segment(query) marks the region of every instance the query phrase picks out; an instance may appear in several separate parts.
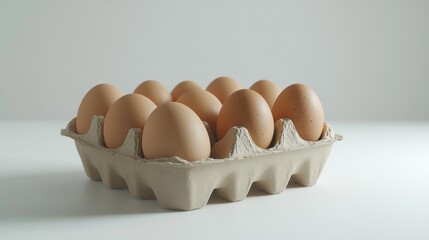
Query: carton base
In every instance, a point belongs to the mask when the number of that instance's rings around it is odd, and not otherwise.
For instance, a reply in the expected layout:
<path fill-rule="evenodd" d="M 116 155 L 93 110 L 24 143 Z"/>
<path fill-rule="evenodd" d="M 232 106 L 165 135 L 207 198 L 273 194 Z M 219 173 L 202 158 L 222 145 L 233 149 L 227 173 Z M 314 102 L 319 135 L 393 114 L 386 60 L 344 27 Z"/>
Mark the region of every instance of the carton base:
<path fill-rule="evenodd" d="M 213 191 L 216 190 L 219 196 L 228 201 L 234 202 L 243 200 L 247 195 L 253 183 L 260 190 L 269 194 L 275 194 L 283 192 L 291 179 L 298 184 L 304 186 L 311 186 L 316 183 L 325 164 L 333 144 L 326 144 L 307 149 L 300 149 L 248 158 L 230 160 L 208 164 L 183 167 L 166 164 L 155 164 L 148 161 L 137 161 L 121 155 L 113 155 L 107 152 L 97 152 L 95 157 L 91 146 L 76 142 L 76 146 L 82 161 L 87 176 L 94 181 L 101 181 L 108 187 L 114 189 L 121 189 L 128 188 L 133 197 L 143 199 L 156 199 L 163 208 L 182 210 L 191 210 L 200 208 L 206 205 Z"/>

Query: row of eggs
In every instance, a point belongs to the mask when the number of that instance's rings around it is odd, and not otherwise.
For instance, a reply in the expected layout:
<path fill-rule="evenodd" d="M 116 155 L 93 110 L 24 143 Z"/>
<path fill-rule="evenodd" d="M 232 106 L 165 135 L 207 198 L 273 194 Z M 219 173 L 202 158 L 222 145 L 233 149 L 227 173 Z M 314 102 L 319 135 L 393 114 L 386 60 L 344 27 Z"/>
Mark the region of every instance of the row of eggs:
<path fill-rule="evenodd" d="M 219 77 L 212 81 L 205 90 L 193 81 L 183 81 L 176 86 L 171 93 L 158 81 L 150 80 L 143 82 L 135 89 L 133 93 L 124 95 L 118 88 L 109 84 L 100 84 L 92 88 L 84 97 L 79 107 L 76 119 L 76 126 L 78 134 L 83 134 L 88 132 L 93 115 L 101 115 L 105 117 L 103 131 L 106 148 L 119 148 L 123 143 L 130 128 L 142 128 L 142 147 L 144 158 L 149 159 L 177 156 L 190 161 L 209 159 L 212 145 L 208 131 L 210 131 L 217 142 L 225 136 L 229 129 L 235 126 L 242 126 L 246 128 L 256 145 L 262 148 L 269 148 L 274 135 L 274 124 L 278 119 L 287 118 L 292 120 L 299 135 L 304 139 L 310 141 L 317 141 L 321 135 L 324 123 L 324 114 L 322 105 L 316 93 L 305 84 L 294 84 L 289 86 L 282 91 L 276 84 L 268 80 L 262 80 L 255 83 L 248 89 L 244 89 L 239 82 L 229 77 Z M 208 130 L 202 121 L 208 124 Z"/>

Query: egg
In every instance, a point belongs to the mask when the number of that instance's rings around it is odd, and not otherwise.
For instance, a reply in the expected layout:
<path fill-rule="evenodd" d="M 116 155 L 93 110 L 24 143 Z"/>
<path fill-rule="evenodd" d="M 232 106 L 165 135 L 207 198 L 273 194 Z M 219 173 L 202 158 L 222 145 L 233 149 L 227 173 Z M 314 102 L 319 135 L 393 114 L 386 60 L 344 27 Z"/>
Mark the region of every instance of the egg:
<path fill-rule="evenodd" d="M 134 93 L 140 94 L 144 96 L 145 96 L 151 100 L 158 106 L 166 102 L 168 102 L 172 101 L 172 99 L 171 95 L 167 89 L 159 82 L 154 80 L 147 80 L 140 84 L 134 91 Z"/>
<path fill-rule="evenodd" d="M 223 76 L 215 79 L 209 84 L 206 90 L 210 92 L 218 98 L 221 103 L 222 103 L 234 92 L 243 88 L 241 84 L 237 81 L 229 77 Z"/>
<path fill-rule="evenodd" d="M 274 122 L 270 107 L 261 95 L 252 90 L 246 89 L 237 91 L 227 98 L 220 111 L 217 122 L 217 137 L 219 141 L 225 136 L 229 129 L 235 126 L 242 126 L 246 128 L 256 145 L 262 148 L 268 148 L 272 140 L 274 132 Z"/>
<path fill-rule="evenodd" d="M 250 89 L 255 91 L 261 95 L 266 101 L 270 107 L 271 108 L 279 94 L 280 94 L 281 90 L 279 86 L 273 82 L 268 80 L 262 80 L 255 82 L 250 88 Z"/>
<path fill-rule="evenodd" d="M 299 135 L 305 140 L 312 141 L 316 141 L 320 138 L 324 125 L 324 114 L 323 107 L 318 96 L 311 88 L 304 84 L 293 84 L 284 89 L 277 98 L 272 108 L 273 117 L 275 121 L 284 118 L 288 118 L 292 120 Z"/>
<path fill-rule="evenodd" d="M 220 109 L 221 109 L 222 105 L 218 99 L 214 95 L 209 92 L 202 89 L 192 89 L 181 95 L 177 100 L 178 103 L 182 103 L 192 109 L 200 118 L 202 120 L 208 123 L 211 129 L 214 134 L 216 133 L 216 124 Z"/>
<path fill-rule="evenodd" d="M 210 155 L 210 141 L 208 133 L 201 119 L 188 107 L 180 103 L 174 102 L 169 102 L 160 106 L 152 112 L 145 124 L 142 137 L 142 148 L 145 158 L 150 159 L 165 157 L 171 157 L 176 156 L 189 161 L 193 161 L 207 159 Z"/>
<path fill-rule="evenodd" d="M 114 86 L 109 84 L 104 83 L 95 86 L 88 91 L 82 100 L 78 109 L 76 120 L 76 128 L 78 134 L 84 134 L 88 132 L 92 119 L 94 115 L 106 116 L 107 111 L 113 103 L 123 95 L 123 94 L 119 89 Z"/>
<path fill-rule="evenodd" d="M 176 85 L 174 89 L 173 89 L 171 93 L 172 99 L 173 101 L 177 101 L 177 100 L 181 95 L 189 90 L 194 89 L 201 89 L 201 87 L 196 83 L 192 81 L 186 80 L 187 81 L 183 81 Z"/>
<path fill-rule="evenodd" d="M 156 105 L 148 98 L 139 94 L 127 94 L 118 99 L 109 109 L 105 117 L 103 130 L 105 143 L 107 148 L 117 148 L 122 145 L 128 133 L 129 129 L 134 128 L 143 129 L 146 122 L 149 116 L 156 107 Z"/>

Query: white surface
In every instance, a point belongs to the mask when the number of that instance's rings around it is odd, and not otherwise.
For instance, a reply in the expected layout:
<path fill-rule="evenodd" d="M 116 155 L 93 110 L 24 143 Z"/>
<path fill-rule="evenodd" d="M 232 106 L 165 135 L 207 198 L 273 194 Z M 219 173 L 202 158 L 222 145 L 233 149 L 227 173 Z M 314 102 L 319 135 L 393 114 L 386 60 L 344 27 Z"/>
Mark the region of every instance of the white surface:
<path fill-rule="evenodd" d="M 208 205 L 202 209 L 188 212 L 171 211 L 160 208 L 154 200 L 141 200 L 132 198 L 127 190 L 110 190 L 100 182 L 93 182 L 86 177 L 72 140 L 59 135 L 59 129 L 65 127 L 67 121 L 53 122 L 0 122 L 0 239 L 53 239 L 59 236 L 63 239 L 91 238 L 96 239 L 116 239 L 126 237 L 137 239 L 154 239 L 170 237 L 174 239 L 372 239 L 429 239 L 429 156 L 427 152 L 429 145 L 429 123 L 332 123 L 334 130 L 345 137 L 343 141 L 335 144 L 317 185 L 307 188 L 292 186 L 278 195 L 266 195 L 253 189 L 249 197 L 240 202 L 228 203 L 213 195 Z"/>
<path fill-rule="evenodd" d="M 237 79 L 246 87 L 262 78 L 273 80 L 283 88 L 294 82 L 308 83 L 320 95 L 328 120 L 429 120 L 429 113 L 427 109 L 429 82 L 429 1 L 421 0 L 394 1 L 390 0 L 311 0 L 307 1 L 291 0 L 233 0 L 204 1 L 200 0 L 141 0 L 137 1 L 93 0 L 54 1 L 49 0 L 0 0 L 0 119 L 69 119 L 73 117 L 84 94 L 93 86 L 102 82 L 112 83 L 126 92 L 132 92 L 142 80 L 152 79 L 159 80 L 171 90 L 179 81 L 187 79 L 194 80 L 205 86 L 218 75 L 229 75 Z"/>

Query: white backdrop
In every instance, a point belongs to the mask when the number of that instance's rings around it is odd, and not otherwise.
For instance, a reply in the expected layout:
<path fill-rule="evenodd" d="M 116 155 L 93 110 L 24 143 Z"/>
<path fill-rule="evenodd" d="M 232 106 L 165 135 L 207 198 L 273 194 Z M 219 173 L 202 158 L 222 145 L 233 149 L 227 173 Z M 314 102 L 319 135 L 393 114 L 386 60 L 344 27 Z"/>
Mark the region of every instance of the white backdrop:
<path fill-rule="evenodd" d="M 124 92 L 131 92 L 142 80 L 153 79 L 161 81 L 171 90 L 175 84 L 184 79 L 194 80 L 205 86 L 214 78 L 221 75 L 228 75 L 235 78 L 248 88 L 254 81 L 264 78 L 275 81 L 283 88 L 294 82 L 308 83 L 319 95 L 325 108 L 327 120 L 349 120 L 353 121 L 372 120 L 429 120 L 429 5 L 429 1 L 395 1 L 391 0 L 345 1 L 341 0 L 323 1 L 247 1 L 243 0 L 227 1 L 102 1 L 26 1 L 0 0 L 0 119 L 70 119 L 75 115 L 81 99 L 87 90 L 97 83 L 108 82 L 120 87 Z"/>

